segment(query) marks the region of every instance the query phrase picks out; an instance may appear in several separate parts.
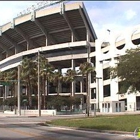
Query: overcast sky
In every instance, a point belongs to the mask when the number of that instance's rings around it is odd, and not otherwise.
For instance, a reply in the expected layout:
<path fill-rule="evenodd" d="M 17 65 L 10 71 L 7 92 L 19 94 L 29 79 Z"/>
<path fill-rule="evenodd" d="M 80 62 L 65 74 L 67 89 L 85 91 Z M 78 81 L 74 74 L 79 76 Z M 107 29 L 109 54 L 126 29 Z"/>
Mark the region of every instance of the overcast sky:
<path fill-rule="evenodd" d="M 107 34 L 107 29 L 111 30 L 112 33 L 120 31 L 125 29 L 139 24 L 140 22 L 140 18 L 139 9 L 140 1 L 96 1 L 83 1 L 92 23 L 94 28 L 97 35 L 97 37 Z M 13 18 L 17 16 L 17 14 L 24 10 L 25 10 L 29 7 L 30 7 L 34 4 L 36 4 L 40 1 L 0 1 L 0 26 L 9 22 L 12 21 Z"/>

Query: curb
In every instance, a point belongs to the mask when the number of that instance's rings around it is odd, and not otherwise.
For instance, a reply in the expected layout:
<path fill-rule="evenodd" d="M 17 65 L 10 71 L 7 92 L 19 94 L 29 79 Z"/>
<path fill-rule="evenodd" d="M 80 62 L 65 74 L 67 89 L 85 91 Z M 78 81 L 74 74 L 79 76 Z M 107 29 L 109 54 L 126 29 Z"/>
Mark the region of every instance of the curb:
<path fill-rule="evenodd" d="M 97 132 L 104 133 L 113 134 L 117 134 L 125 136 L 134 137 L 134 133 L 132 132 L 121 131 L 109 130 L 104 130 L 94 129 L 82 128 L 72 127 L 58 126 L 50 124 L 40 123 L 38 125 L 46 126 L 49 127 L 53 127 L 67 129 L 76 130 L 80 130 L 92 132 L 95 132 L 99 133 Z"/>
<path fill-rule="evenodd" d="M 122 131 L 108 130 L 103 130 L 95 129 L 81 128 L 76 128 L 76 130 L 80 130 L 89 131 L 99 132 L 104 133 L 117 134 L 129 135 L 133 136 L 134 133 L 132 132 Z"/>

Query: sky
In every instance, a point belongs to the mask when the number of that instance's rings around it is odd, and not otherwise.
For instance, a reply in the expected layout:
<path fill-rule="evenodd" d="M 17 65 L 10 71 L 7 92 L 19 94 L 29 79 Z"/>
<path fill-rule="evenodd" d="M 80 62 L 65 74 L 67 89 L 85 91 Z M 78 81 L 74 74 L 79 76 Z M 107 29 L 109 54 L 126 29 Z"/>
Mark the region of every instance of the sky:
<path fill-rule="evenodd" d="M 108 28 L 110 31 L 110 33 L 117 33 L 123 31 L 123 30 L 137 25 L 140 24 L 140 18 L 139 9 L 140 1 L 83 1 L 85 5 L 87 11 L 92 23 L 93 27 L 95 30 L 97 37 L 105 37 L 108 33 L 109 35 Z M 35 4 L 36 6 L 36 4 L 41 1 L 0 1 L 0 26 L 12 21 L 12 19 L 16 17 L 19 13 Z"/>

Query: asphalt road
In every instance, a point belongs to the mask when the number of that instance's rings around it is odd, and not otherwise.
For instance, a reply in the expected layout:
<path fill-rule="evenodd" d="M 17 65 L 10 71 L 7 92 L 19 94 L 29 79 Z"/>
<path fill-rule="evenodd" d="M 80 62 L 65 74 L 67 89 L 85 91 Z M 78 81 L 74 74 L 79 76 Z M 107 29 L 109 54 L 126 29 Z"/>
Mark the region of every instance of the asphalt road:
<path fill-rule="evenodd" d="M 134 138 L 133 136 L 121 135 L 116 134 L 102 133 L 90 131 L 79 130 L 75 130 L 67 128 L 58 127 L 42 126 L 37 123 L 43 122 L 47 120 L 55 119 L 60 118 L 64 118 L 62 117 L 19 117 L 15 116 L 17 117 L 0 117 L 0 140 L 134 140 Z"/>

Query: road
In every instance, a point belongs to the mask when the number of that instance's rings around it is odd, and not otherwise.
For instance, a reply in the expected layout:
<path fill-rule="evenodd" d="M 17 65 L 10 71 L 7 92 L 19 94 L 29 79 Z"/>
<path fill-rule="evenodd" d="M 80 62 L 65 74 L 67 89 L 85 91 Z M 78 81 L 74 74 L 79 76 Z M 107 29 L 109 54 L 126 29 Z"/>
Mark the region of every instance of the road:
<path fill-rule="evenodd" d="M 47 120 L 57 119 L 63 117 L 20 117 L 16 116 L 14 117 L 0 117 L 0 140 L 64 140 L 62 139 L 67 140 L 134 140 L 134 137 L 132 136 L 113 134 L 106 133 L 102 133 L 90 131 L 79 130 L 75 130 L 68 128 L 58 127 L 42 126 L 37 123 L 43 122 Z"/>

